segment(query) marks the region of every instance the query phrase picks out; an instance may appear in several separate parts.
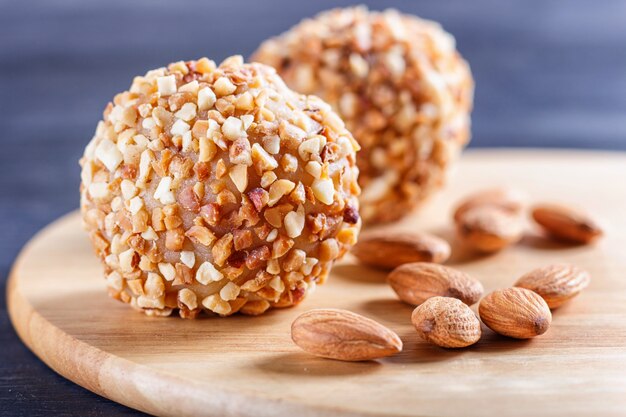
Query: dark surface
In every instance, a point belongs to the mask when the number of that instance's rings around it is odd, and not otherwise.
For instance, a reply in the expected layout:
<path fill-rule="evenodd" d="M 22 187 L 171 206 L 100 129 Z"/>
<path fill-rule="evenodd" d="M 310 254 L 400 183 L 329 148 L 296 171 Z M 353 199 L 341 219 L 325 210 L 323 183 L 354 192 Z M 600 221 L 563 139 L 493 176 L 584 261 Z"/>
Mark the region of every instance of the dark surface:
<path fill-rule="evenodd" d="M 2 150 L 0 154 L 0 276 L 3 290 L 10 266 L 19 250 L 37 230 L 78 205 L 78 158 L 91 135 L 107 101 L 116 93 L 128 87 L 133 76 L 172 61 L 207 56 L 218 61 L 234 52 L 249 56 L 261 40 L 285 30 L 307 15 L 348 2 L 275 0 L 271 1 L 202 1 L 112 0 L 97 3 L 74 0 L 54 1 L 0 1 L 0 121 Z M 626 1 L 478 1 L 456 0 L 452 1 L 369 2 L 373 9 L 393 7 L 439 21 L 456 36 L 459 49 L 471 64 L 477 84 L 472 146 L 499 146 L 572 147 L 626 150 Z M 137 415 L 138 413 L 88 392 L 52 372 L 22 345 L 9 324 L 4 296 L 0 302 L 0 416 L 80 415 L 85 416 Z"/>

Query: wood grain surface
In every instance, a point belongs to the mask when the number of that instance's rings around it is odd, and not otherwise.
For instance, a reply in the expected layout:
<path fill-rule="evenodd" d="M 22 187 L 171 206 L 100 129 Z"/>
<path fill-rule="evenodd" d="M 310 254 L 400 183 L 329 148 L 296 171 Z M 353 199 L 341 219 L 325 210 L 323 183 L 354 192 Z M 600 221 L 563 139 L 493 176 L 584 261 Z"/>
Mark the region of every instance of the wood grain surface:
<path fill-rule="evenodd" d="M 14 266 L 8 285 L 8 305 L 11 319 L 20 337 L 42 360 L 59 373 L 94 392 L 137 409 L 160 415 L 198 416 L 419 415 L 439 416 L 458 415 L 555 415 L 623 415 L 626 411 L 626 259 L 626 219 L 622 210 L 626 207 L 626 154 L 578 152 L 516 151 L 477 151 L 466 154 L 450 187 L 415 215 L 394 227 L 432 232 L 452 241 L 454 254 L 448 263 L 479 278 L 488 290 L 511 285 L 523 272 L 553 262 L 569 262 L 591 271 L 592 284 L 581 296 L 554 312 L 553 326 L 545 335 L 530 341 L 517 341 L 495 335 L 486 329 L 482 340 L 471 349 L 446 351 L 421 342 L 410 325 L 411 308 L 399 302 L 385 283 L 385 273 L 360 266 L 349 257 L 335 267 L 328 282 L 296 308 L 277 311 L 255 318 L 241 317 L 187 321 L 176 318 L 148 318 L 107 297 L 102 272 L 74 213 L 66 216 L 42 231 L 26 246 Z M 449 219 L 452 204 L 461 195 L 482 187 L 509 183 L 526 190 L 535 201 L 558 201 L 581 205 L 604 221 L 608 235 L 594 246 L 564 246 L 545 239 L 532 226 L 520 245 L 493 256 L 477 257 L 455 244 Z M 369 363 L 346 363 L 310 357 L 290 342 L 289 325 L 296 316 L 316 306 L 345 308 L 366 315 L 396 330 L 404 342 L 404 351 L 397 356 Z"/>

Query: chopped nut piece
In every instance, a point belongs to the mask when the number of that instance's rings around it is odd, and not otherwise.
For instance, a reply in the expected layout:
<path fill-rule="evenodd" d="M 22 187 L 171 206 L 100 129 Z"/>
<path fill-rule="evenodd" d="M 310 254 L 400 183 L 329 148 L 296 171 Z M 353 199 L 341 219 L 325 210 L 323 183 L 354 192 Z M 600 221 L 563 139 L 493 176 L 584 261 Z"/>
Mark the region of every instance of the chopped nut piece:
<path fill-rule="evenodd" d="M 247 133 L 243 127 L 243 123 L 241 119 L 235 117 L 229 116 L 223 124 L 221 130 L 225 138 L 229 140 L 233 141 L 239 138 L 243 138 L 247 137 Z"/>
<path fill-rule="evenodd" d="M 271 171 L 266 171 L 262 176 L 261 181 L 261 185 L 264 189 L 265 188 L 269 187 L 275 181 L 276 181 L 277 177 L 275 173 Z"/>
<path fill-rule="evenodd" d="M 105 139 L 100 142 L 96 148 L 95 152 L 95 156 L 99 161 L 103 163 L 106 168 L 111 172 L 115 170 L 123 160 L 123 155 L 118 149 L 114 143 L 108 139 Z"/>
<path fill-rule="evenodd" d="M 304 227 L 305 219 L 304 207 L 300 204 L 297 210 L 287 213 L 284 219 L 284 223 L 287 234 L 290 238 L 295 238 L 301 235 L 302 231 Z"/>
<path fill-rule="evenodd" d="M 207 285 L 211 282 L 216 282 L 222 280 L 224 276 L 221 272 L 217 270 L 213 264 L 207 261 L 200 265 L 196 273 L 195 280 L 204 285 Z"/>
<path fill-rule="evenodd" d="M 229 176 L 235 185 L 238 191 L 242 193 L 246 190 L 248 184 L 247 165 L 234 165 L 229 172 Z"/>
<path fill-rule="evenodd" d="M 229 156 L 231 164 L 240 164 L 248 166 L 252 165 L 252 159 L 250 143 L 247 138 L 237 138 L 233 143 L 229 149 Z"/>
<path fill-rule="evenodd" d="M 264 137 L 262 141 L 264 150 L 265 150 L 270 154 L 274 155 L 279 153 L 280 151 L 280 137 L 277 135 L 271 135 L 273 136 L 268 136 Z"/>
<path fill-rule="evenodd" d="M 155 273 L 148 273 L 146 281 L 144 285 L 144 291 L 147 296 L 154 297 L 160 297 L 164 295 L 165 291 L 165 286 L 162 277 Z"/>
<path fill-rule="evenodd" d="M 189 124 L 182 120 L 181 119 L 177 119 L 175 123 L 171 126 L 170 133 L 173 135 L 182 135 L 189 131 L 191 129 L 190 128 Z"/>
<path fill-rule="evenodd" d="M 235 250 L 238 251 L 245 249 L 251 246 L 253 242 L 253 236 L 251 230 L 233 230 L 233 238 Z"/>
<path fill-rule="evenodd" d="M 281 167 L 284 171 L 288 173 L 292 173 L 296 171 L 298 166 L 298 161 L 296 157 L 292 155 L 288 154 L 285 154 L 281 160 Z"/>
<path fill-rule="evenodd" d="M 247 315 L 256 316 L 262 314 L 270 307 L 270 303 L 265 300 L 253 300 L 247 302 L 239 311 L 243 314 Z"/>
<path fill-rule="evenodd" d="M 274 259 L 280 258 L 288 252 L 294 245 L 294 241 L 279 234 L 279 237 L 273 242 L 272 257 Z"/>
<path fill-rule="evenodd" d="M 167 230 L 166 234 L 165 245 L 167 249 L 175 251 L 180 251 L 183 247 L 185 237 L 185 233 L 182 227 L 170 230 Z"/>
<path fill-rule="evenodd" d="M 198 106 L 200 110 L 204 111 L 212 108 L 215 103 L 216 99 L 216 95 L 210 87 L 205 87 L 198 91 Z"/>
<path fill-rule="evenodd" d="M 223 266 L 224 262 L 229 258 L 232 253 L 233 241 L 233 236 L 230 232 L 220 238 L 213 246 L 212 251 L 213 259 L 215 263 L 219 266 Z"/>
<path fill-rule="evenodd" d="M 159 271 L 167 281 L 171 281 L 175 278 L 176 272 L 175 268 L 172 264 L 168 263 L 159 263 L 158 266 Z"/>
<path fill-rule="evenodd" d="M 228 282 L 220 291 L 220 297 L 224 300 L 228 301 L 236 299 L 240 292 L 240 287 L 235 284 L 232 282 Z"/>
<path fill-rule="evenodd" d="M 207 228 L 203 226 L 193 225 L 195 226 L 190 227 L 185 234 L 194 241 L 204 246 L 209 247 L 214 242 L 216 238 L 214 234 Z"/>
<path fill-rule="evenodd" d="M 262 173 L 260 172 L 275 170 L 278 166 L 278 164 L 274 158 L 268 153 L 256 142 L 252 147 L 251 153 L 251 157 L 257 172 Z"/>
<path fill-rule="evenodd" d="M 290 272 L 299 270 L 302 266 L 304 262 L 306 257 L 306 253 L 302 250 L 298 249 L 295 249 L 290 251 L 283 262 L 283 268 L 286 272 Z"/>
<path fill-rule="evenodd" d="M 185 103 L 179 111 L 175 113 L 176 117 L 185 121 L 188 122 L 192 120 L 196 117 L 196 111 L 197 107 L 196 104 L 192 103 Z"/>
<path fill-rule="evenodd" d="M 311 187 L 316 198 L 323 203 L 329 205 L 333 203 L 334 199 L 334 185 L 332 179 L 315 179 Z"/>
<path fill-rule="evenodd" d="M 198 306 L 197 301 L 197 297 L 195 293 L 189 289 L 185 288 L 178 291 L 178 301 L 184 305 L 190 310 L 195 310 Z"/>
<path fill-rule="evenodd" d="M 259 290 L 269 283 L 273 276 L 269 274 L 264 271 L 259 271 L 253 279 L 249 280 L 242 285 L 241 290 L 252 292 L 255 292 Z"/>
<path fill-rule="evenodd" d="M 158 77 L 157 80 L 158 91 L 161 96 L 168 96 L 175 93 L 177 90 L 176 84 L 176 80 L 174 75 L 170 75 L 168 76 Z"/>
<path fill-rule="evenodd" d="M 154 199 L 159 200 L 163 204 L 172 204 L 176 202 L 174 195 L 171 190 L 172 183 L 172 179 L 169 177 L 162 177 L 153 195 Z"/>
<path fill-rule="evenodd" d="M 327 239 L 320 243 L 319 250 L 319 260 L 323 262 L 327 262 L 333 260 L 338 256 L 339 250 L 339 245 L 336 239 L 332 238 L 331 239 Z"/>
<path fill-rule="evenodd" d="M 181 262 L 190 268 L 194 268 L 193 267 L 195 263 L 195 256 L 194 252 L 190 251 L 182 251 L 180 254 L 180 258 Z"/>
<path fill-rule="evenodd" d="M 218 294 L 214 294 L 207 297 L 202 301 L 202 305 L 209 310 L 213 312 L 221 315 L 225 315 L 230 313 L 231 309 L 230 305 L 225 301 L 220 298 Z"/>
<path fill-rule="evenodd" d="M 294 189 L 295 185 L 293 182 L 285 179 L 281 179 L 276 181 L 270 186 L 268 206 L 272 207 L 285 195 L 289 193 Z"/>
<path fill-rule="evenodd" d="M 214 93 L 221 97 L 232 94 L 238 88 L 226 77 L 219 77 L 214 84 Z"/>
<path fill-rule="evenodd" d="M 246 259 L 245 264 L 248 269 L 253 270 L 260 268 L 264 263 L 266 261 L 270 259 L 270 249 L 266 246 L 261 246 L 252 250 L 251 250 Z"/>
<path fill-rule="evenodd" d="M 269 200 L 269 193 L 261 188 L 255 188 L 246 194 L 250 200 L 253 204 L 257 212 L 261 212 L 262 209 L 268 204 Z"/>

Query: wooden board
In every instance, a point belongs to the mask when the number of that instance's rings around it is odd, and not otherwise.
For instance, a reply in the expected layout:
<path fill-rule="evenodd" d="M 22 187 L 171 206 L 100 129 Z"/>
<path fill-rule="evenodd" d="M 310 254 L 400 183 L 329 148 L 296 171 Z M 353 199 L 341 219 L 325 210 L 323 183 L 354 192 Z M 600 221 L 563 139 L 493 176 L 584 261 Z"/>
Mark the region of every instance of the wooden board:
<path fill-rule="evenodd" d="M 394 227 L 433 232 L 453 242 L 453 256 L 449 263 L 481 279 L 487 290 L 511 285 L 518 276 L 537 266 L 555 262 L 571 262 L 589 270 L 594 278 L 586 293 L 555 312 L 552 328 L 543 336 L 526 342 L 502 338 L 486 330 L 482 340 L 471 349 L 446 351 L 420 342 L 410 324 L 411 308 L 399 302 L 384 281 L 384 273 L 356 265 L 350 257 L 334 268 L 330 280 L 296 308 L 276 311 L 257 317 L 208 318 L 194 321 L 145 317 L 107 296 L 99 267 L 75 212 L 55 222 L 33 238 L 16 261 L 8 286 L 8 305 L 13 324 L 28 347 L 57 372 L 100 395 L 153 414 L 187 416 L 427 415 L 431 416 L 472 415 L 625 415 L 626 409 L 626 154 L 512 150 L 467 152 L 448 188 L 415 215 Z M 605 221 L 608 235 L 593 247 L 574 247 L 551 243 L 532 230 L 518 246 L 493 256 L 475 257 L 454 243 L 449 216 L 452 203 L 461 195 L 478 188 L 506 183 L 527 190 L 535 200 L 578 203 Z M 290 341 L 289 325 L 298 314 L 316 307 L 345 308 L 378 320 L 398 332 L 405 344 L 403 353 L 374 363 L 346 363 L 316 358 L 303 353 Z"/>

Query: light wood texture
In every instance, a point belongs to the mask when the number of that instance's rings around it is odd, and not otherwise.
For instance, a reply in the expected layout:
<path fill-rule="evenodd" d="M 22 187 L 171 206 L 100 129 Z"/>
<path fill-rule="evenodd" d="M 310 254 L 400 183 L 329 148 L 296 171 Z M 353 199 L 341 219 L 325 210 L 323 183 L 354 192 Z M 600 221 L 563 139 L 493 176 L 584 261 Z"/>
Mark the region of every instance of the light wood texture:
<path fill-rule="evenodd" d="M 385 282 L 385 273 L 356 265 L 350 257 L 334 268 L 330 280 L 296 308 L 275 311 L 256 318 L 237 316 L 224 319 L 207 318 L 193 321 L 171 318 L 148 318 L 107 296 L 101 269 L 80 227 L 77 213 L 70 214 L 45 229 L 26 246 L 13 268 L 7 292 L 10 316 L 23 342 L 54 370 L 94 392 L 137 409 L 160 415 L 194 416 L 425 415 L 433 416 L 624 415 L 626 411 L 626 154 L 512 150 L 467 152 L 448 188 L 416 214 L 395 227 L 433 232 L 453 242 L 453 256 L 448 263 L 480 278 L 487 290 L 512 285 L 519 276 L 536 267 L 554 262 L 570 262 L 591 271 L 592 285 L 572 302 L 555 311 L 552 327 L 545 335 L 526 342 L 500 337 L 486 330 L 480 343 L 465 350 L 444 350 L 422 343 L 409 323 L 412 309 L 398 301 Z M 557 201 L 578 204 L 605 221 L 606 237 L 593 246 L 565 246 L 548 241 L 532 230 L 519 245 L 493 256 L 475 257 L 454 243 L 450 214 L 453 202 L 471 190 L 508 183 L 528 191 L 535 201 Z M 344 308 L 366 315 L 394 329 L 404 341 L 404 351 L 397 356 L 370 363 L 346 363 L 316 358 L 303 353 L 290 341 L 289 325 L 296 316 L 316 306 Z"/>

